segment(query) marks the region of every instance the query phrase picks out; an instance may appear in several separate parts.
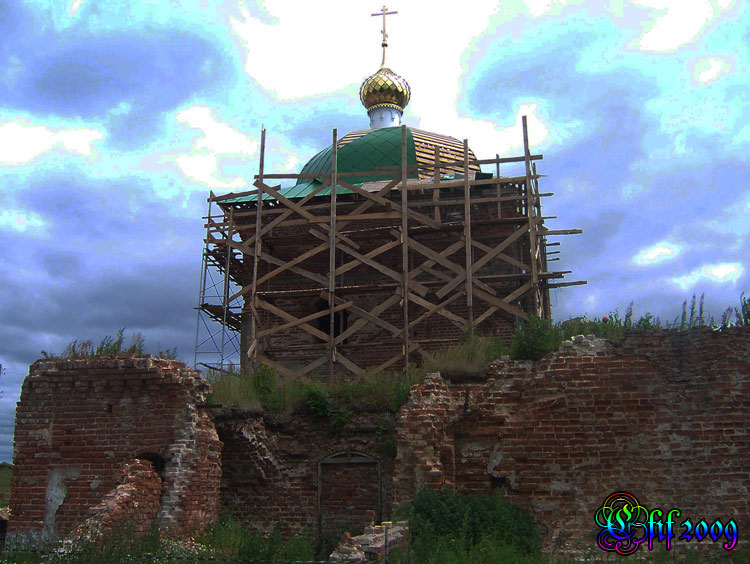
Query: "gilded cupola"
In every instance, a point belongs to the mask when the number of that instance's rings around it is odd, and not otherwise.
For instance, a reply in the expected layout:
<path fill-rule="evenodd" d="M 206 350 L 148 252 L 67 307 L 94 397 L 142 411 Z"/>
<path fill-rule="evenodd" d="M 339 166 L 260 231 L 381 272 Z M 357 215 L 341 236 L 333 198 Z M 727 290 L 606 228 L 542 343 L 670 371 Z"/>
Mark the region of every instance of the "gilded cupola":
<path fill-rule="evenodd" d="M 360 100 L 365 107 L 370 118 L 370 128 L 375 129 L 400 125 L 403 111 L 410 99 L 411 91 L 408 82 L 402 77 L 385 66 L 385 57 L 387 45 L 386 16 L 398 13 L 394 11 L 389 12 L 384 5 L 381 12 L 371 15 L 383 17 L 382 41 L 383 55 L 380 69 L 363 82 L 360 89 Z"/>
<path fill-rule="evenodd" d="M 382 66 L 377 72 L 366 79 L 363 83 L 360 89 L 360 99 L 362 103 L 368 111 L 382 107 L 395 109 L 402 113 L 408 103 L 410 98 L 411 91 L 408 83 L 405 79 L 388 68 Z"/>

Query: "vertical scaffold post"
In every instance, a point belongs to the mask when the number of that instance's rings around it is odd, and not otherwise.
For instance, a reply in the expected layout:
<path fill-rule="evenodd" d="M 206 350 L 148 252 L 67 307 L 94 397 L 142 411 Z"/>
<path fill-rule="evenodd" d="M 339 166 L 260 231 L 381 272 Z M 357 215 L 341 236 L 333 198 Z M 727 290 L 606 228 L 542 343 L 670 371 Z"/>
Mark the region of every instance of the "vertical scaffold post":
<path fill-rule="evenodd" d="M 233 237 L 233 213 L 234 209 L 232 206 L 229 213 L 229 219 L 224 241 L 226 246 L 227 256 L 225 266 L 222 303 L 223 310 L 222 313 L 222 330 L 220 356 L 220 368 L 224 370 L 224 352 L 227 328 L 227 317 L 229 306 L 229 293 L 230 273 L 232 250 L 230 243 Z"/>
<path fill-rule="evenodd" d="M 329 313 L 329 342 L 328 346 L 329 354 L 329 377 L 332 382 L 334 373 L 334 364 L 336 361 L 336 349 L 334 345 L 335 335 L 335 279 L 336 257 L 336 206 L 337 200 L 336 191 L 338 179 L 337 176 L 337 129 L 334 127 L 332 135 L 332 162 L 331 185 L 330 214 L 329 247 L 329 270 L 328 291 Z"/>
<path fill-rule="evenodd" d="M 194 357 L 193 369 L 197 368 L 197 360 L 199 343 L 200 325 L 202 311 L 201 309 L 205 301 L 205 295 L 206 273 L 208 266 L 208 249 L 212 216 L 211 216 L 214 194 L 211 190 L 208 202 L 208 210 L 207 217 L 205 245 L 202 252 L 202 261 L 199 288 L 199 295 L 197 311 L 198 315 L 196 327 L 196 333 Z"/>
<path fill-rule="evenodd" d="M 440 168 L 440 147 L 436 144 L 434 147 L 434 160 L 433 181 L 436 186 L 433 188 L 432 199 L 435 204 L 434 207 L 434 218 L 437 223 L 441 223 L 441 212 L 439 204 L 440 194 L 440 190 L 437 186 L 440 180 L 441 171 Z"/>
<path fill-rule="evenodd" d="M 253 268 L 250 301 L 250 308 L 252 313 L 251 320 L 251 343 L 249 351 L 242 351 L 241 354 L 247 354 L 253 365 L 255 365 L 259 346 L 257 337 L 259 321 L 258 316 L 256 291 L 257 293 L 258 266 L 262 248 L 262 240 L 261 236 L 262 222 L 263 194 L 264 181 L 263 177 L 266 130 L 262 126 L 259 165 L 259 172 L 257 182 L 257 192 L 254 242 L 253 251 Z"/>
<path fill-rule="evenodd" d="M 537 236 L 537 229 L 536 204 L 532 184 L 532 179 L 527 120 L 526 116 L 522 116 L 522 121 L 526 177 L 525 182 L 526 209 L 529 225 L 530 255 L 532 286 L 531 298 L 532 302 L 531 307 L 531 312 L 538 317 L 542 317 L 539 290 Z"/>
<path fill-rule="evenodd" d="M 401 155 L 402 159 L 401 176 L 401 219 L 402 223 L 401 227 L 402 247 L 402 292 L 403 314 L 403 369 L 404 374 L 408 370 L 410 346 L 408 305 L 409 287 L 408 224 L 408 202 L 407 175 L 408 171 L 407 148 L 407 130 L 405 125 L 401 126 Z"/>
<path fill-rule="evenodd" d="M 500 165 L 499 158 L 500 160 L 499 154 L 496 153 L 496 178 L 498 182 L 497 185 L 497 197 L 500 198 L 502 194 L 501 191 L 501 186 L 499 181 L 500 175 Z M 497 206 L 497 219 L 501 219 L 502 215 L 502 202 L 498 201 Z"/>
<path fill-rule="evenodd" d="M 464 139 L 463 146 L 464 202 L 464 228 L 465 250 L 466 293 L 467 307 L 467 330 L 469 334 L 473 334 L 474 328 L 473 303 L 473 273 L 471 225 L 470 185 L 469 174 L 468 145 L 468 140 Z"/>

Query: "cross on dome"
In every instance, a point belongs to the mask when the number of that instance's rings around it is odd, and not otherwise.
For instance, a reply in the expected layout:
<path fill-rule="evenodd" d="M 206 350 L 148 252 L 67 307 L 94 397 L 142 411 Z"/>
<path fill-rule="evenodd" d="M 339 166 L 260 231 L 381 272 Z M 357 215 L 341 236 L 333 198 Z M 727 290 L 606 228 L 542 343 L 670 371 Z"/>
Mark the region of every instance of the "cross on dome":
<path fill-rule="evenodd" d="M 370 14 L 373 16 L 382 16 L 383 20 L 382 39 L 383 56 L 382 60 L 381 67 L 385 67 L 385 57 L 387 45 L 387 38 L 388 36 L 386 30 L 386 16 L 389 15 L 397 14 L 397 11 L 388 11 L 387 7 L 384 5 L 379 13 Z"/>
<path fill-rule="evenodd" d="M 380 69 L 364 81 L 360 89 L 360 100 L 367 110 L 370 118 L 370 127 L 373 129 L 400 125 L 404 107 L 408 104 L 411 92 L 406 80 L 385 66 L 385 57 L 387 45 L 386 16 L 399 13 L 395 11 L 389 11 L 384 4 L 380 12 L 370 15 L 383 17 L 382 41 L 383 55 Z"/>

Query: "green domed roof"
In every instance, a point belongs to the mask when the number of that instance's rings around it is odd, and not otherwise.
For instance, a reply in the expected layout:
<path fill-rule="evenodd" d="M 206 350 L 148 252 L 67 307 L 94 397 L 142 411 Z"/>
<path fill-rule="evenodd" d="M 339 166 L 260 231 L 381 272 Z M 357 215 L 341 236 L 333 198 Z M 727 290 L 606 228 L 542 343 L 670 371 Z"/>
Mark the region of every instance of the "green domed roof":
<path fill-rule="evenodd" d="M 356 184 L 389 179 L 395 176 L 392 171 L 387 173 L 379 172 L 384 168 L 400 168 L 402 164 L 401 151 L 401 127 L 390 127 L 370 131 L 352 133 L 339 140 L 337 154 L 337 173 L 364 172 L 361 176 L 345 177 L 343 180 L 350 184 Z M 315 156 L 303 167 L 301 174 L 319 174 L 327 176 L 331 173 L 333 151 L 331 145 Z M 323 178 L 318 179 L 300 179 L 296 185 L 283 194 L 287 197 L 301 197 L 322 183 Z M 406 131 L 407 153 L 407 165 L 411 166 L 417 164 L 414 136 L 408 127 Z M 317 195 L 330 195 L 330 186 L 322 191 Z M 347 189 L 338 187 L 337 193 L 352 193 Z M 418 178 L 416 173 L 409 178 Z"/>
<path fill-rule="evenodd" d="M 352 132 L 341 138 L 337 143 L 337 162 L 338 173 L 364 173 L 360 175 L 341 178 L 347 183 L 360 185 L 364 183 L 392 179 L 396 174 L 393 169 L 401 170 L 401 126 Z M 435 150 L 439 149 L 441 160 L 457 163 L 441 167 L 444 173 L 463 173 L 463 143 L 454 138 L 407 127 L 407 166 L 417 165 L 430 173 L 421 175 L 416 173 L 409 175 L 409 178 L 431 177 Z M 301 174 L 320 174 L 320 178 L 302 178 L 293 186 L 279 190 L 280 194 L 288 198 L 303 198 L 324 182 L 324 178 L 330 176 L 332 164 L 332 147 L 329 146 L 311 159 L 301 170 Z M 257 200 L 257 195 L 253 194 L 225 201 L 222 203 L 237 203 Z M 474 153 L 469 148 L 469 167 L 472 172 L 480 172 Z M 317 197 L 330 195 L 330 185 L 318 192 Z M 337 194 L 348 194 L 352 191 L 338 185 Z M 264 194 L 264 200 L 274 200 L 270 194 Z M 387 173 L 382 171 L 391 168 Z"/>

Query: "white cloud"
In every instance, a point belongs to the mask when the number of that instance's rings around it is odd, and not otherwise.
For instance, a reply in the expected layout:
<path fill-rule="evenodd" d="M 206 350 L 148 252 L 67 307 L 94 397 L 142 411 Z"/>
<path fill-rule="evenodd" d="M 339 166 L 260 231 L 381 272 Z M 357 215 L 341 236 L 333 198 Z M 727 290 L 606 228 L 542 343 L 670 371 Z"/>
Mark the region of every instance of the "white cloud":
<path fill-rule="evenodd" d="M 554 8 L 563 7 L 568 3 L 567 0 L 524 0 L 529 12 L 532 17 L 539 17 L 554 9 Z"/>
<path fill-rule="evenodd" d="M 253 156 L 258 149 L 258 143 L 223 122 L 219 121 L 213 116 L 211 108 L 204 106 L 196 106 L 179 112 L 176 116 L 177 121 L 193 128 L 201 130 L 204 137 L 196 142 L 195 149 L 199 150 L 204 149 L 217 154 Z"/>
<path fill-rule="evenodd" d="M 82 5 L 84 0 L 73 0 L 69 9 L 69 13 L 70 15 L 74 15 L 79 10 L 81 5 Z"/>
<path fill-rule="evenodd" d="M 652 9 L 658 13 L 653 16 L 653 23 L 650 28 L 640 39 L 640 48 L 647 51 L 662 52 L 671 51 L 692 41 L 712 19 L 718 15 L 718 11 L 728 8 L 729 3 L 721 2 L 717 5 L 708 0 L 633 0 L 636 4 Z"/>
<path fill-rule="evenodd" d="M 35 158 L 56 148 L 60 147 L 70 152 L 89 157 L 93 152 L 92 144 L 104 137 L 102 132 L 92 129 L 64 129 L 56 131 L 44 126 L 33 125 L 27 120 L 18 119 L 4 123 L 0 127 L 0 145 L 3 149 L 0 153 L 0 164 L 13 165 L 19 165 L 27 163 Z"/>
<path fill-rule="evenodd" d="M 684 291 L 690 289 L 695 286 L 698 282 L 703 281 L 719 283 L 728 283 L 735 284 L 744 273 L 744 269 L 741 263 L 737 262 L 731 263 L 722 263 L 702 266 L 685 275 L 671 278 L 670 281 Z"/>
<path fill-rule="evenodd" d="M 660 263 L 675 259 L 683 250 L 683 246 L 662 240 L 649 247 L 643 249 L 632 258 L 632 263 L 639 266 L 646 266 Z"/>
<path fill-rule="evenodd" d="M 706 58 L 700 60 L 696 63 L 693 77 L 700 83 L 706 83 L 714 80 L 726 72 L 729 67 L 728 63 L 722 59 L 714 58 Z"/>
<path fill-rule="evenodd" d="M 28 229 L 34 231 L 40 231 L 45 225 L 41 217 L 36 214 L 18 210 L 8 209 L 0 211 L 0 228 L 24 233 Z"/>
<path fill-rule="evenodd" d="M 231 189 L 238 188 L 248 185 L 245 181 L 239 178 L 235 178 L 230 182 L 226 182 L 221 180 L 216 176 L 218 168 L 218 157 L 214 154 L 197 154 L 193 155 L 183 155 L 176 158 L 175 160 L 185 176 L 211 188 L 224 189 Z"/>
<path fill-rule="evenodd" d="M 203 136 L 194 142 L 190 153 L 177 156 L 172 158 L 185 176 L 210 188 L 231 189 L 246 187 L 249 181 L 239 176 L 229 180 L 220 179 L 220 158 L 225 157 L 239 157 L 248 158 L 254 156 L 258 151 L 259 143 L 214 117 L 212 109 L 205 106 L 195 106 L 178 112 L 175 119 L 180 123 L 201 131 Z"/>

